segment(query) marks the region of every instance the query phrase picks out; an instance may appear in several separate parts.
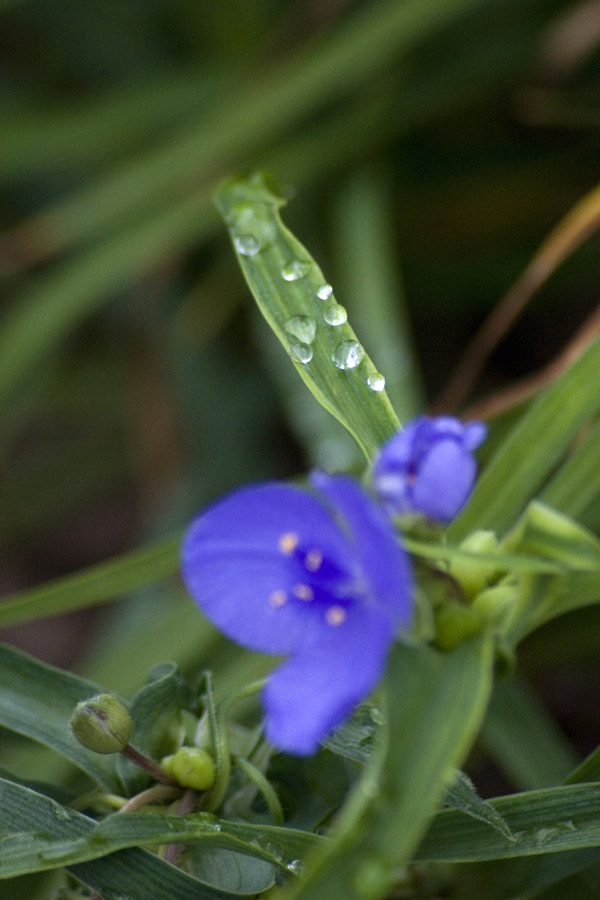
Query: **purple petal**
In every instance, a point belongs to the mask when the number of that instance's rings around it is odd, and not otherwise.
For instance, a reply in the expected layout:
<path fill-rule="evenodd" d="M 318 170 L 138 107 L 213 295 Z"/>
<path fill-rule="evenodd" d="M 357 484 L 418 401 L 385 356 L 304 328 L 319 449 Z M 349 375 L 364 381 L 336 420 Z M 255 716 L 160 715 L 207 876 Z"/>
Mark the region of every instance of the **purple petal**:
<path fill-rule="evenodd" d="M 413 605 L 412 590 L 413 586 L 408 557 L 402 548 L 388 517 L 360 485 L 348 477 L 332 476 L 320 472 L 313 475 L 312 481 L 343 518 L 349 529 L 356 553 L 361 565 L 362 574 L 370 589 L 372 599 L 391 616 L 397 625 L 407 625 L 411 619 Z"/>
<path fill-rule="evenodd" d="M 328 602 L 327 586 L 321 589 L 317 576 L 324 573 L 309 571 L 298 554 L 281 550 L 281 541 L 298 539 L 298 543 L 321 554 L 327 561 L 324 574 L 334 581 L 339 572 L 352 571 L 353 555 L 347 541 L 328 512 L 313 496 L 296 487 L 276 484 L 267 484 L 241 489 L 210 508 L 191 525 L 184 540 L 182 551 L 182 573 L 188 589 L 208 618 L 231 639 L 251 649 L 277 654 L 288 654 L 319 639 L 323 629 L 322 604 Z"/>
<path fill-rule="evenodd" d="M 467 423 L 464 427 L 463 440 L 464 447 L 468 450 L 473 451 L 485 440 L 487 433 L 487 426 L 480 422 Z"/>
<path fill-rule="evenodd" d="M 392 514 L 420 513 L 433 520 L 447 523 L 453 519 L 465 503 L 473 486 L 477 466 L 471 452 L 485 439 L 486 427 L 481 423 L 475 422 L 465 425 L 454 417 L 442 416 L 436 418 L 420 417 L 407 425 L 405 429 L 392 437 L 382 448 L 374 466 L 373 479 L 375 489 Z"/>
<path fill-rule="evenodd" d="M 438 441 L 431 449 L 423 463 L 413 489 L 414 507 L 429 518 L 444 523 L 450 522 L 458 513 L 468 498 L 473 486 L 476 470 L 475 460 L 462 447 L 452 439 Z"/>
<path fill-rule="evenodd" d="M 357 704 L 370 693 L 382 675 L 388 648 L 392 638 L 392 630 L 388 618 L 378 610 L 354 605 L 342 624 L 330 625 L 320 644 L 295 656 L 276 670 L 263 691 L 263 701 L 266 712 L 266 736 L 277 747 L 292 754 L 309 755 L 317 750 L 320 742 L 349 716 Z"/>

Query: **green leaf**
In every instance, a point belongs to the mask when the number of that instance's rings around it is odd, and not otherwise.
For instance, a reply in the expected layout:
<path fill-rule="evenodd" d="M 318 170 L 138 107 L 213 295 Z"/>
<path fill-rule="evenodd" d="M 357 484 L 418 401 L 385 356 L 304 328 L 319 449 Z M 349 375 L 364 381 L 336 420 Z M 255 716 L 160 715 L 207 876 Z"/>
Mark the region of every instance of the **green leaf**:
<path fill-rule="evenodd" d="M 128 553 L 40 586 L 6 597 L 0 605 L 0 626 L 7 626 L 30 621 L 112 600 L 121 595 L 140 587 L 174 575 L 179 569 L 179 548 L 181 537 L 179 533 L 152 546 Z"/>
<path fill-rule="evenodd" d="M 439 861 L 468 862 L 512 858 L 600 846 L 600 785 L 584 785 L 563 786 L 501 797 L 490 802 L 506 822 L 516 840 L 510 841 L 485 825 L 454 810 L 444 810 L 436 815 L 423 841 L 413 857 L 415 861 Z"/>
<path fill-rule="evenodd" d="M 325 839 L 309 833 L 289 828 L 226 821 L 208 813 L 199 813 L 187 816 L 174 816 L 150 812 L 113 814 L 97 825 L 90 819 L 22 786 L 0 779 L 0 829 L 11 833 L 0 842 L 0 878 L 9 878 L 29 872 L 74 865 L 112 855 L 117 851 L 142 845 L 153 846 L 172 843 L 184 844 L 197 842 L 248 856 L 266 862 L 287 872 L 289 862 L 305 855 L 308 850 Z M 19 814 L 14 813 L 17 805 L 21 807 Z"/>
<path fill-rule="evenodd" d="M 482 741 L 487 753 L 515 785 L 522 789 L 543 788 L 561 783 L 578 760 L 575 751 L 556 723 L 524 679 L 515 676 L 506 681 L 498 681 L 495 685 L 482 733 Z"/>
<path fill-rule="evenodd" d="M 556 508 L 573 517 L 579 516 L 600 492 L 600 468 L 597 463 L 600 456 L 600 423 L 596 423 L 577 445 L 560 467 L 552 479 L 540 494 L 540 500 L 552 507 Z"/>
<path fill-rule="evenodd" d="M 564 563 L 568 568 L 596 571 L 600 570 L 600 540 L 591 532 L 564 514 L 553 509 L 538 501 L 532 501 L 512 532 L 503 541 L 501 548 L 527 555 L 534 555 Z"/>
<path fill-rule="evenodd" d="M 598 747 L 588 755 L 584 761 L 571 772 L 565 780 L 565 783 L 570 784 L 585 782 L 591 782 L 600 781 L 600 747 Z"/>
<path fill-rule="evenodd" d="M 491 528 L 500 534 L 510 527 L 549 475 L 585 423 L 595 416 L 600 408 L 600 339 L 596 339 L 573 365 L 549 388 L 541 395 L 507 437 L 483 472 L 465 509 L 448 529 L 449 540 L 458 542 L 474 529 Z"/>
<path fill-rule="evenodd" d="M 359 706 L 352 716 L 325 741 L 325 745 L 332 753 L 363 764 L 367 763 L 371 758 L 379 727 L 382 723 L 381 713 L 377 707 L 370 703 L 364 703 Z"/>
<path fill-rule="evenodd" d="M 13 868 L 29 871 L 61 867 L 69 857 L 69 848 L 74 840 L 87 841 L 95 828 L 92 820 L 28 789 L 5 781 L 0 781 L 0 826 L 13 835 L 2 842 L 6 851 L 0 857 L 3 875 L 8 878 Z M 69 867 L 69 871 L 88 886 L 102 895 L 103 900 L 146 900 L 150 897 L 167 897 L 171 900 L 225 900 L 232 897 L 230 893 L 211 888 L 144 850 L 131 849 Z M 106 851 L 100 842 L 92 856 L 101 856 Z M 122 815 L 123 824 L 127 827 L 128 815 Z M 39 855 L 45 850 L 45 858 Z"/>
<path fill-rule="evenodd" d="M 441 800 L 451 774 L 451 767 L 460 763 L 470 749 L 484 714 L 491 686 L 492 662 L 492 642 L 486 635 L 458 646 L 452 653 L 440 654 L 425 646 L 413 647 L 398 645 L 392 653 L 384 684 L 385 710 L 387 722 L 360 780 L 339 817 L 330 844 L 317 853 L 305 879 L 284 893 L 285 900 L 327 900 L 341 896 L 346 900 L 375 900 L 386 895 L 397 869 L 409 860 L 425 830 L 429 816 Z"/>
<path fill-rule="evenodd" d="M 86 749 L 72 735 L 69 725 L 71 715 L 77 703 L 100 692 L 100 688 L 93 683 L 40 662 L 21 652 L 6 646 L 0 646 L 0 726 L 52 748 L 85 772 L 99 784 L 111 792 L 120 792 L 122 788 L 116 769 L 115 756 L 102 756 Z"/>
<path fill-rule="evenodd" d="M 444 803 L 448 806 L 485 823 L 493 828 L 508 840 L 512 841 L 516 840 L 507 824 L 497 811 L 490 803 L 479 796 L 470 778 L 463 772 L 459 770 L 456 773 L 456 779 L 446 792 L 444 796 Z"/>
<path fill-rule="evenodd" d="M 260 310 L 290 356 L 297 370 L 318 401 L 347 428 L 370 461 L 384 440 L 399 428 L 399 423 L 384 391 L 373 391 L 366 382 L 378 372 L 347 323 L 331 325 L 323 317 L 337 306 L 333 294 L 322 300 L 317 291 L 328 282 L 307 250 L 284 226 L 278 212 L 285 200 L 270 187 L 265 175 L 257 174 L 249 177 L 239 176 L 228 179 L 217 190 L 215 201 L 228 226 L 241 268 Z"/>
<path fill-rule="evenodd" d="M 547 574 L 522 574 L 519 584 L 519 597 L 503 625 L 504 636 L 510 646 L 514 646 L 529 633 L 551 619 L 578 608 L 600 601 L 600 585 L 597 573 L 600 566 L 600 542 L 596 536 L 563 514 L 535 500 L 527 508 L 524 514 L 503 542 L 502 548 L 522 554 L 531 554 L 559 562 L 564 566 L 563 572 L 555 576 Z"/>
<path fill-rule="evenodd" d="M 266 860 L 254 858 L 244 854 L 204 844 L 196 844 L 187 848 L 184 859 L 184 865 L 190 869 L 196 877 L 200 878 L 206 883 L 236 894 L 253 895 L 266 890 L 274 885 L 276 866 Z"/>

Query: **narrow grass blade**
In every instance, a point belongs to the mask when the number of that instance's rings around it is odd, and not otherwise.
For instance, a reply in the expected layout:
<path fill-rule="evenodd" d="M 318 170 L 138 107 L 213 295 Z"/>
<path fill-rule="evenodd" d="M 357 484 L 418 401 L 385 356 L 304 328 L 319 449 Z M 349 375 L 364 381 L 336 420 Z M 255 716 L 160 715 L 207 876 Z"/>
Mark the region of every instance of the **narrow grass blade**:
<path fill-rule="evenodd" d="M 98 686 L 76 676 L 44 664 L 10 647 L 0 646 L 0 726 L 50 747 L 69 760 L 109 791 L 118 792 L 122 789 L 117 773 L 115 757 L 100 755 L 84 748 L 72 735 L 69 725 L 71 715 L 77 703 L 98 693 Z"/>
<path fill-rule="evenodd" d="M 102 563 L 31 589 L 19 592 L 4 599 L 0 605 L 0 626 L 7 626 L 43 618 L 109 601 L 139 587 L 150 584 L 173 575 L 178 571 L 180 535 L 178 534 L 148 548 L 131 552 Z"/>
<path fill-rule="evenodd" d="M 562 377 L 541 395 L 500 447 L 482 474 L 466 507 L 448 530 L 449 539 L 457 542 L 475 528 L 491 528 L 502 534 L 512 524 L 549 475 L 585 423 L 595 416 L 600 408 L 600 340 L 596 340 Z"/>
<path fill-rule="evenodd" d="M 377 377 L 378 372 L 346 320 L 345 310 L 335 301 L 332 289 L 305 247 L 283 225 L 278 211 L 285 201 L 270 186 L 264 175 L 234 177 L 221 184 L 214 201 L 228 225 L 242 271 L 261 311 L 290 356 L 300 375 L 319 402 L 347 428 L 370 461 L 382 442 L 397 430 L 399 422 Z"/>
<path fill-rule="evenodd" d="M 437 814 L 423 842 L 415 854 L 415 861 L 427 860 L 465 862 L 513 858 L 594 847 L 600 847 L 600 785 L 587 785 L 562 786 L 545 790 L 505 796 L 490 802 L 506 822 L 516 840 L 510 841 L 485 825 L 454 810 L 445 810 Z"/>

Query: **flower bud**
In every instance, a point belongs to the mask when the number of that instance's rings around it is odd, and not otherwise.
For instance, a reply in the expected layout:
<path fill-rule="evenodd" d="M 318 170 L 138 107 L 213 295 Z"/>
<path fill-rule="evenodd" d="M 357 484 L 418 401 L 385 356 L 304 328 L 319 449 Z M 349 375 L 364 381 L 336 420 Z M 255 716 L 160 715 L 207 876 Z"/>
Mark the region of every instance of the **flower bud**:
<path fill-rule="evenodd" d="M 471 598 L 488 586 L 489 582 L 500 572 L 495 564 L 487 560 L 480 560 L 476 558 L 467 558 L 458 556 L 451 559 L 449 569 L 450 574 L 459 582 L 463 589 L 466 597 Z M 461 543 L 459 549 L 475 554 L 492 555 L 498 549 L 498 542 L 494 532 L 485 530 L 478 530 L 467 536 Z"/>
<path fill-rule="evenodd" d="M 481 614 L 472 607 L 459 604 L 454 600 L 440 607 L 435 612 L 435 618 L 436 632 L 434 642 L 436 646 L 443 650 L 449 650 L 481 631 L 484 625 L 484 620 Z"/>
<path fill-rule="evenodd" d="M 182 786 L 199 790 L 206 790 L 212 786 L 215 780 L 216 774 L 213 760 L 207 752 L 197 747 L 181 747 L 177 752 L 162 759 L 161 765 L 164 770 Z"/>
<path fill-rule="evenodd" d="M 482 615 L 486 621 L 495 622 L 499 621 L 507 610 L 516 602 L 518 591 L 516 587 L 511 585 L 497 585 L 483 591 L 476 596 L 473 601 L 473 609 Z"/>
<path fill-rule="evenodd" d="M 116 698 L 109 694 L 100 694 L 77 704 L 70 721 L 71 728 L 75 737 L 82 745 L 91 750 L 98 753 L 108 754 L 122 751 L 128 744 L 132 729 L 132 720 L 126 707 Z"/>

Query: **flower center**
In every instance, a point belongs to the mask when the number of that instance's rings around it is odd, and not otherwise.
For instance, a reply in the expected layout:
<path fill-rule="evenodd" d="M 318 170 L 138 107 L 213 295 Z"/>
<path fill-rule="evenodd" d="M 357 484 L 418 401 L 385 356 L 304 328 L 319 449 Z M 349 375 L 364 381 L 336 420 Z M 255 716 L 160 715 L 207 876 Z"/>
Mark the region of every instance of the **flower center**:
<path fill-rule="evenodd" d="M 289 560 L 290 573 L 292 584 L 287 590 L 277 589 L 270 594 L 269 603 L 275 610 L 290 602 L 299 601 L 307 605 L 312 605 L 319 610 L 326 624 L 333 627 L 341 625 L 347 618 L 348 608 L 354 602 L 365 597 L 364 580 L 349 572 L 327 555 L 323 549 L 303 541 L 298 533 L 290 531 L 279 535 L 277 542 L 278 551 Z"/>

